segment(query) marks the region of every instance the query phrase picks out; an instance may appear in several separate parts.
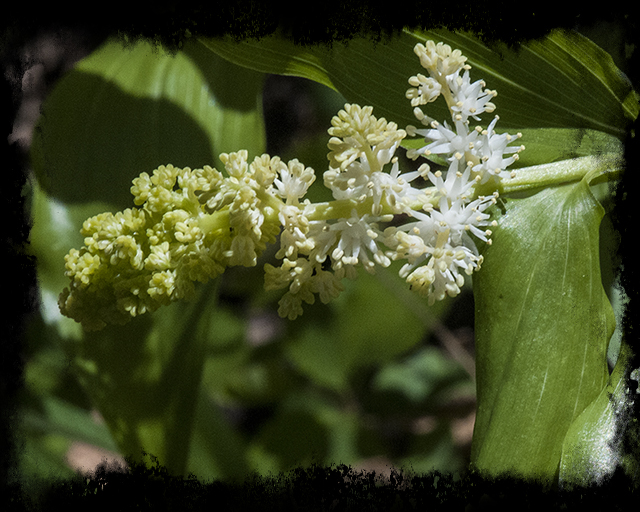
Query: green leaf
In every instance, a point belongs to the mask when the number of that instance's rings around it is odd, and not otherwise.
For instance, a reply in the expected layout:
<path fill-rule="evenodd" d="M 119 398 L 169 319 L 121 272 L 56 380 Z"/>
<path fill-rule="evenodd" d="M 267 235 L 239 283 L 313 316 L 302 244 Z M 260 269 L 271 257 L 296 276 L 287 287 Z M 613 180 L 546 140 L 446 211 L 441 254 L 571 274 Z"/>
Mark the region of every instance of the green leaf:
<path fill-rule="evenodd" d="M 638 101 L 629 81 L 617 68 L 608 54 L 579 33 L 558 30 L 539 40 L 524 43 L 515 51 L 499 45 L 490 48 L 470 34 L 436 30 L 424 32 L 405 30 L 401 35 L 379 43 L 363 38 L 355 38 L 346 45 L 336 43 L 330 48 L 322 45 L 308 46 L 298 45 L 276 34 L 262 39 L 233 42 L 229 39 L 202 39 L 203 43 L 214 52 L 233 62 L 262 72 L 299 76 L 317 81 L 338 91 L 350 102 L 373 106 L 375 115 L 385 117 L 403 127 L 408 124 L 417 124 L 410 105 L 404 94 L 409 87 L 407 81 L 409 77 L 423 71 L 413 51 L 415 44 L 430 39 L 443 42 L 462 51 L 471 67 L 472 80 L 484 79 L 488 87 L 498 91 L 496 114 L 500 115 L 499 129 L 550 128 L 584 128 L 605 132 L 623 139 L 628 121 L 638 116 Z M 450 116 L 443 100 L 437 100 L 424 111 L 434 119 L 447 120 Z"/>
<path fill-rule="evenodd" d="M 529 166 L 538 165 L 585 156 L 596 155 L 611 153 L 623 154 L 624 150 L 623 145 L 619 139 L 607 133 L 586 129 L 560 128 L 540 128 L 536 129 L 526 129 L 520 130 L 523 136 L 519 141 L 525 146 L 525 150 L 518 154 L 519 159 L 508 168 L 515 169 Z"/>
<path fill-rule="evenodd" d="M 131 205 L 131 180 L 142 172 L 151 172 L 160 165 L 197 168 L 206 165 L 220 166 L 217 154 L 245 148 L 257 156 L 264 150 L 265 138 L 260 106 L 262 75 L 217 58 L 197 43 L 187 43 L 184 50 L 172 56 L 144 41 L 126 48 L 119 41 L 110 40 L 84 59 L 69 73 L 62 78 L 43 105 L 43 113 L 35 129 L 31 151 L 32 165 L 41 184 L 50 196 L 67 203 L 97 201 L 110 203 L 120 209 Z"/>
<path fill-rule="evenodd" d="M 72 442 L 63 436 L 52 434 L 44 434 L 33 436 L 27 436 L 22 444 L 18 469 L 19 475 L 13 474 L 9 478 L 19 478 L 23 492 L 32 499 L 37 499 L 42 492 L 51 489 L 51 482 L 60 482 L 73 478 L 76 473 L 64 462 L 66 454 Z"/>
<path fill-rule="evenodd" d="M 68 341 L 64 346 L 72 358 L 72 366 L 85 390 L 104 418 L 122 454 L 141 461 L 142 451 L 152 454 L 173 473 L 180 475 L 185 472 L 197 395 L 201 380 L 201 371 L 206 351 L 208 323 L 213 315 L 202 315 L 205 309 L 215 310 L 215 301 L 209 301 L 206 294 L 211 292 L 211 285 L 202 288 L 203 295 L 196 301 L 172 304 L 162 311 L 135 319 L 125 326 L 108 326 L 101 331 L 85 334 L 82 340 Z"/>
<path fill-rule="evenodd" d="M 280 401 L 273 417 L 268 420 L 252 441 L 250 451 L 255 470 L 262 474 L 269 472 L 283 472 L 300 465 L 308 465 L 313 462 L 323 465 L 338 464 L 354 465 L 362 458 L 358 450 L 367 446 L 360 446 L 359 439 L 363 434 L 357 411 L 347 408 L 312 389 L 302 389 L 298 388 L 291 391 L 287 397 Z"/>
<path fill-rule="evenodd" d="M 480 470 L 496 473 L 513 471 L 526 477 L 554 478 L 557 474 L 564 438 L 571 424 L 602 391 L 607 381 L 607 346 L 615 326 L 613 311 L 602 285 L 599 258 L 599 227 L 604 210 L 589 191 L 588 176 L 578 182 L 545 189 L 535 194 L 506 200 L 506 210 L 494 232 L 492 245 L 485 249 L 483 266 L 474 279 L 476 306 L 477 415 L 472 450 L 472 461 Z"/>
<path fill-rule="evenodd" d="M 569 487 L 577 485 L 588 486 L 594 483 L 600 485 L 622 464 L 629 473 L 638 472 L 638 453 L 624 454 L 621 449 L 624 437 L 633 426 L 630 422 L 633 404 L 627 379 L 629 371 L 629 359 L 623 355 L 616 365 L 608 384 L 594 401 L 571 424 L 562 446 L 562 455 L 559 473 L 561 485 Z M 638 430 L 637 425 L 633 433 L 637 436 Z"/>
<path fill-rule="evenodd" d="M 106 425 L 96 422 L 89 411 L 85 410 L 52 396 L 48 396 L 42 400 L 43 409 L 40 413 L 30 408 L 25 411 L 22 424 L 25 429 L 36 432 L 64 437 L 70 441 L 80 441 L 100 447 L 117 453 L 118 447 L 114 442 Z"/>

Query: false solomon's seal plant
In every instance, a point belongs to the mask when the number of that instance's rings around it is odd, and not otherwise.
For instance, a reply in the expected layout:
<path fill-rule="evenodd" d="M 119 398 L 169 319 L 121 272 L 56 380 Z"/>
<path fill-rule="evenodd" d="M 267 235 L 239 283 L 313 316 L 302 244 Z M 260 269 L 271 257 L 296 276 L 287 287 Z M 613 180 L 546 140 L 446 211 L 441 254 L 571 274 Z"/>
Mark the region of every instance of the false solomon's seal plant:
<path fill-rule="evenodd" d="M 329 169 L 324 174 L 324 185 L 330 189 L 335 201 L 317 204 L 304 198 L 316 172 L 295 159 L 285 163 L 278 156 L 260 155 L 249 161 L 247 150 L 220 155 L 226 174 L 207 166 L 201 169 L 177 168 L 169 164 L 135 178 L 131 191 L 136 208 L 93 216 L 81 228 L 86 243 L 80 250 L 72 249 L 66 257 L 66 273 L 72 284 L 62 292 L 59 302 L 62 313 L 82 323 L 84 329 L 99 329 L 107 323 L 121 323 L 173 301 L 194 296 L 194 283 L 216 278 L 229 266 L 256 266 L 259 255 L 281 232 L 277 257 L 283 260 L 280 266 L 265 264 L 265 288 L 286 289 L 278 313 L 292 320 L 302 314 L 302 303 L 314 304 L 316 294 L 325 304 L 342 291 L 342 278 L 356 278 L 358 265 L 373 273 L 377 264 L 387 268 L 392 260 L 406 261 L 400 272 L 412 289 L 434 301 L 458 295 L 467 275 L 479 270 L 482 260 L 475 243 L 491 243 L 489 226 L 497 224 L 485 210 L 496 203 L 498 181 L 515 177 L 507 169 L 525 146 L 512 144 L 522 135 L 496 134 L 497 114 L 486 127 L 470 125 L 482 114 L 494 112 L 496 91 L 486 89 L 484 81 L 471 81 L 466 57 L 446 44 L 429 41 L 415 46 L 415 52 L 429 76 L 420 73 L 410 78 L 406 94 L 423 129 L 409 126 L 401 130 L 395 123 L 374 116 L 372 107 L 347 104 L 333 119 L 329 134 Z M 449 168 L 433 173 L 426 162 L 411 171 L 402 173 L 396 151 L 407 134 L 424 136 L 425 146 L 406 152 L 413 160 L 433 154 L 443 155 Z M 421 107 L 441 98 L 446 102 L 452 118 L 440 122 L 425 115 Z M 421 188 L 414 185 L 419 177 L 429 180 L 431 187 Z M 382 227 L 399 218 L 398 225 Z"/>
<path fill-rule="evenodd" d="M 328 166 L 322 169 L 237 147 L 219 155 L 220 165 L 178 167 L 165 162 L 155 169 L 143 169 L 130 188 L 134 205 L 116 213 L 100 213 L 82 224 L 83 247 L 71 249 L 64 260 L 68 284 L 58 298 L 59 311 L 81 324 L 85 332 L 99 333 L 111 324 L 125 325 L 133 318 L 199 294 L 197 285 L 217 278 L 230 267 L 263 265 L 264 288 L 280 292 L 278 314 L 293 321 L 315 302 L 333 303 L 362 266 L 371 275 L 398 262 L 399 279 L 431 305 L 459 294 L 472 278 L 476 309 L 476 383 L 478 404 L 471 456 L 472 466 L 491 475 L 506 472 L 568 485 L 601 481 L 621 464 L 632 474 L 638 467 L 619 454 L 619 433 L 629 408 L 629 347 L 623 342 L 612 373 L 607 369 L 607 350 L 617 322 L 603 286 L 599 259 L 600 225 L 613 192 L 605 186 L 620 179 L 624 167 L 620 141 L 626 120 L 638 117 L 638 99 L 604 52 L 583 39 L 553 33 L 544 43 L 528 45 L 519 57 L 531 64 L 532 80 L 541 92 L 531 93 L 517 81 L 531 70 L 523 63 L 508 76 L 510 63 L 496 58 L 469 37 L 443 33 L 443 41 L 410 34 L 413 67 L 396 92 L 408 114 L 404 119 L 386 87 L 362 83 L 373 102 L 349 101 L 333 118 L 328 133 Z M 339 57 L 275 41 L 235 43 L 203 40 L 202 45 L 229 61 L 259 71 L 298 74 L 333 87 L 342 80 L 345 90 L 355 90 L 364 74 L 357 43 Z M 161 427 L 130 421 L 107 405 L 106 417 L 127 449 L 137 448 Z M 156 449 L 180 471 L 187 465 L 183 439 L 173 447 L 167 439 L 188 424 L 189 414 L 173 415 L 167 433 Z M 182 395 L 196 395 L 200 382 L 195 378 L 171 399 L 170 411 L 193 407 Z M 307 195 L 318 177 L 333 197 L 328 201 L 312 201 Z M 585 93 L 606 95 L 602 105 L 592 98 L 584 100 L 574 78 L 588 69 Z M 106 386 L 92 365 L 85 365 L 84 377 L 96 389 Z M 179 352 L 185 366 L 200 353 L 192 347 Z M 273 244 L 276 259 L 263 264 L 259 257 Z M 578 137 L 574 151 L 564 147 L 571 137 Z M 547 71 L 542 78 L 535 75 L 538 64 Z M 395 46 L 387 63 L 400 58 Z M 378 111 L 399 112 L 397 120 Z M 613 113 L 611 123 L 597 112 Z M 453 41 L 473 52 L 456 50 Z"/>

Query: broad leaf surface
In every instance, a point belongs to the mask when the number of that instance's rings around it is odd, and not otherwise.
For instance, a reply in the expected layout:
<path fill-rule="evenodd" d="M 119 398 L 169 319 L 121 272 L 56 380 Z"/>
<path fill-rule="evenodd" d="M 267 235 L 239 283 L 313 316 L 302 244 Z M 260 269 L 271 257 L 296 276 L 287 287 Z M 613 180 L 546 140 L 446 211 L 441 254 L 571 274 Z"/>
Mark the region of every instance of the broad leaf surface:
<path fill-rule="evenodd" d="M 609 55 L 586 38 L 574 32 L 555 31 L 540 40 L 523 43 L 519 49 L 512 50 L 500 45 L 489 48 L 473 35 L 439 30 L 424 32 L 406 30 L 398 37 L 377 43 L 365 38 L 355 38 L 346 45 L 336 43 L 330 48 L 323 45 L 303 46 L 276 35 L 257 40 L 236 42 L 226 39 L 202 39 L 203 43 L 214 52 L 237 64 L 263 72 L 299 76 L 320 82 L 338 91 L 350 102 L 373 106 L 375 115 L 385 117 L 403 127 L 408 124 L 417 124 L 410 105 L 404 94 L 409 87 L 407 80 L 411 76 L 424 71 L 413 51 L 415 44 L 430 39 L 441 41 L 461 50 L 472 67 L 471 80 L 485 79 L 487 88 L 498 90 L 496 114 L 500 115 L 499 129 L 550 128 L 585 128 L 605 132 L 623 139 L 628 120 L 637 117 L 638 102 L 629 82 L 617 68 Z M 423 108 L 427 114 L 438 120 L 448 120 L 449 116 L 444 101 L 439 100 Z M 493 116 L 485 115 L 482 123 L 486 125 Z"/>
<path fill-rule="evenodd" d="M 602 285 L 599 258 L 599 227 L 604 208 L 593 197 L 586 178 L 577 182 L 545 189 L 533 195 L 506 200 L 506 210 L 494 232 L 492 245 L 484 251 L 485 263 L 473 281 L 476 301 L 476 339 L 478 408 L 471 460 L 479 469 L 498 473 L 515 470 L 529 477 L 553 478 L 557 473 L 564 437 L 570 425 L 602 391 L 608 379 L 606 359 L 607 346 L 615 326 L 613 311 Z"/>
<path fill-rule="evenodd" d="M 637 479 L 639 467 L 638 450 L 626 452 L 623 447 L 625 437 L 632 431 L 631 435 L 638 435 L 637 419 L 632 418 L 633 400 L 627 378 L 630 362 L 624 349 L 623 354 L 616 365 L 607 385 L 598 396 L 576 419 L 570 426 L 562 446 L 562 456 L 559 471 L 559 480 L 563 486 L 602 484 L 620 466 Z"/>
<path fill-rule="evenodd" d="M 217 154 L 245 148 L 253 155 L 262 153 L 265 142 L 260 100 L 262 76 L 258 73 L 233 65 L 221 58 L 211 58 L 212 54 L 197 45 L 186 45 L 185 51 L 170 55 L 144 41 L 125 48 L 120 41 L 108 41 L 81 62 L 58 83 L 43 105 L 43 113 L 34 132 L 31 154 L 32 164 L 40 182 L 50 196 L 68 203 L 98 201 L 112 203 L 119 209 L 133 205 L 130 194 L 131 180 L 142 172 L 150 173 L 160 165 L 172 164 L 179 167 L 221 166 Z"/>

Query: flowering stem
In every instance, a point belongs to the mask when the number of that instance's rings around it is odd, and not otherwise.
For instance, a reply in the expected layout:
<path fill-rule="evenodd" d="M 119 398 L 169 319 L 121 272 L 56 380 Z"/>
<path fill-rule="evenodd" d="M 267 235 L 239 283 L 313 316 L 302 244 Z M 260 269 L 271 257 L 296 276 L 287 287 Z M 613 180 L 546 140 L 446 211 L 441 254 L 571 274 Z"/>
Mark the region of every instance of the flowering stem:
<path fill-rule="evenodd" d="M 497 191 L 502 195 L 527 191 L 538 188 L 557 185 L 581 180 L 589 174 L 593 174 L 591 184 L 595 184 L 618 179 L 623 171 L 624 164 L 619 154 L 610 153 L 599 156 L 589 156 L 547 164 L 528 167 L 518 169 L 515 178 L 501 181 Z"/>
<path fill-rule="evenodd" d="M 199 217 L 198 221 L 200 229 L 205 233 L 209 233 L 220 230 L 229 228 L 229 218 L 230 214 L 228 209 L 224 209 L 208 214 L 204 214 Z"/>

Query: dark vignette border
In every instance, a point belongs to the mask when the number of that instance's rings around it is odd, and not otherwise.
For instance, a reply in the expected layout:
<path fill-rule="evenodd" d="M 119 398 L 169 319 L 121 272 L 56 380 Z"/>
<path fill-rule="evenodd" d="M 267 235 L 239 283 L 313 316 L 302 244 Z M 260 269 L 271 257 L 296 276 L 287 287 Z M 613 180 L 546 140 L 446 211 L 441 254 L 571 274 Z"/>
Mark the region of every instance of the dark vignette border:
<path fill-rule="evenodd" d="M 154 4 L 153 11 L 111 9 L 87 5 L 86 17 L 81 11 L 65 12 L 56 7 L 15 6 L 7 15 L 0 41 L 3 69 L 10 63 L 19 64 L 19 50 L 43 28 L 79 27 L 105 35 L 118 33 L 152 40 L 176 51 L 188 30 L 193 34 L 219 35 L 228 32 L 239 39 L 266 35 L 279 28 L 299 43 L 327 43 L 345 40 L 360 33 L 381 41 L 406 26 L 474 30 L 488 42 L 499 39 L 509 44 L 543 35 L 553 28 L 595 24 L 604 20 L 622 23 L 632 43 L 638 29 L 636 20 L 607 6 L 607 13 L 545 10 L 509 2 L 437 4 L 433 2 L 404 1 L 396 10 L 386 3 L 363 2 L 298 4 L 227 0 L 200 6 Z M 472 473 L 457 477 L 437 472 L 409 479 L 392 473 L 390 485 L 375 486 L 372 475 L 358 475 L 346 466 L 323 468 L 313 465 L 273 479 L 255 477 L 240 485 L 201 482 L 173 477 L 159 465 L 133 466 L 127 474 L 102 466 L 91 480 L 79 478 L 50 485 L 39 508 L 123 509 L 131 507 L 190 510 L 216 505 L 235 509 L 352 510 L 416 510 L 438 505 L 461 510 L 482 510 L 508 504 L 523 509 L 559 508 L 567 509 L 587 504 L 611 510 L 622 509 L 628 497 L 626 479 L 618 473 L 605 485 L 570 493 L 547 493 L 537 484 L 506 477 L 492 481 Z M 19 452 L 13 441 L 12 422 L 18 407 L 16 396 L 22 385 L 22 331 L 36 305 L 34 261 L 23 253 L 29 239 L 30 219 L 24 214 L 25 198 L 21 195 L 28 163 L 15 144 L 2 143 L 5 179 L 1 188 L 4 236 L 1 242 L 5 273 L 4 332 L 0 362 L 1 443 L 0 492 L 5 510 L 29 510 L 35 506 L 18 486 L 7 484 Z M 612 223 L 621 236 L 619 252 L 624 268 L 621 277 L 629 298 L 624 325 L 625 336 L 633 345 L 637 336 L 633 328 L 637 291 L 635 284 L 638 268 L 630 258 L 634 243 L 631 222 L 635 177 L 634 141 L 629 133 L 626 148 L 628 171 L 618 188 Z M 20 83 L 6 77 L 2 82 L 3 136 L 10 134 L 20 101 Z M 638 87 L 638 50 L 629 65 L 629 79 Z"/>

